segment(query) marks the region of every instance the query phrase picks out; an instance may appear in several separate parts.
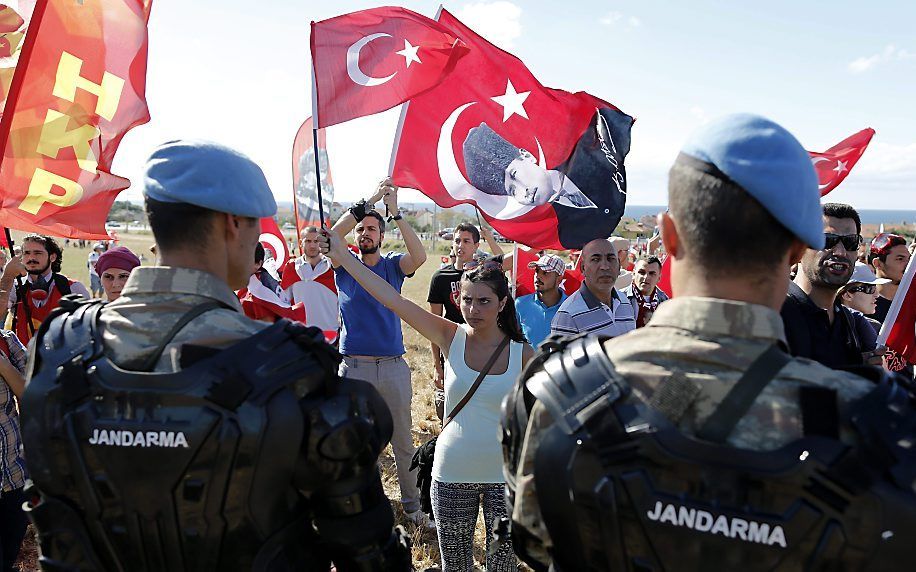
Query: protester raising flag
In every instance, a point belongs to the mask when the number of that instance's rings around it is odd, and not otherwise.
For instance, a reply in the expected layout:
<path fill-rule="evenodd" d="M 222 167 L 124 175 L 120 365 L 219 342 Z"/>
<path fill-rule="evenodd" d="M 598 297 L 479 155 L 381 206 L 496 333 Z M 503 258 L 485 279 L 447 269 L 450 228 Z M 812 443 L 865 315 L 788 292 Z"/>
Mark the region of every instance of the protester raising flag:
<path fill-rule="evenodd" d="M 449 74 L 458 59 L 467 53 L 467 48 L 461 45 L 454 34 L 433 20 L 401 7 L 381 7 L 351 13 L 311 24 L 311 51 L 313 63 L 313 115 L 317 127 L 325 127 L 392 108 L 436 86 Z"/>
<path fill-rule="evenodd" d="M 147 34 L 150 0 L 111 0 L 99 1 L 47 0 L 36 3 L 0 124 L 0 144 L 3 150 L 0 166 L 0 226 L 73 238 L 108 239 L 103 223 L 117 194 L 130 185 L 128 180 L 109 173 L 120 140 L 128 130 L 149 120 L 145 97 Z"/>
<path fill-rule="evenodd" d="M 456 63 L 454 71 L 435 88 L 411 100 L 401 116 L 402 125 L 394 147 L 391 173 L 396 185 L 418 189 L 444 208 L 461 203 L 473 203 L 501 235 L 536 249 L 576 249 L 594 238 L 610 236 L 622 216 L 626 197 L 624 159 L 629 149 L 632 118 L 608 103 L 585 93 L 572 93 L 543 87 L 519 59 L 491 45 L 443 9 L 438 21 L 470 47 L 470 52 Z"/>
<path fill-rule="evenodd" d="M 313 122 L 311 116 L 302 125 L 296 135 L 293 146 L 292 161 L 294 192 L 294 207 L 297 229 L 297 235 L 300 242 L 303 229 L 310 226 L 321 227 L 318 202 L 318 189 L 315 174 L 315 151 L 313 133 Z M 319 129 L 317 134 L 321 189 L 324 214 L 330 212 L 334 197 L 334 190 L 326 147 L 326 138 L 324 129 Z"/>
<path fill-rule="evenodd" d="M 885 345 L 888 349 L 885 359 L 885 366 L 892 371 L 901 371 L 909 364 L 916 364 L 916 288 L 913 281 L 916 270 L 915 257 L 910 260 L 881 328 L 877 342 L 878 346 Z"/>
<path fill-rule="evenodd" d="M 822 153 L 814 152 L 809 152 L 818 175 L 821 196 L 825 195 L 834 189 L 846 178 L 853 167 L 865 151 L 875 133 L 875 129 L 867 128 L 851 136 Z"/>

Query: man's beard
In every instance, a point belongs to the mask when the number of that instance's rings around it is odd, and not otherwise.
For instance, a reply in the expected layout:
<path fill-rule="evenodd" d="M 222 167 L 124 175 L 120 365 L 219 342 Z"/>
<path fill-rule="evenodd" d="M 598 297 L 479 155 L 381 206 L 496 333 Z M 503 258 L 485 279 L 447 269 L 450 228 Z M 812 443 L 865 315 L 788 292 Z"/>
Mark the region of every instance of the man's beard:
<path fill-rule="evenodd" d="M 42 268 L 38 270 L 31 270 L 27 269 L 27 273 L 32 276 L 38 276 L 42 275 L 47 272 L 47 271 L 50 266 L 50 262 L 47 264 Z"/>
<path fill-rule="evenodd" d="M 377 244 L 373 244 L 373 246 L 368 248 L 364 248 L 364 247 L 360 245 L 359 248 L 361 254 L 372 254 L 376 253 L 379 249 L 379 247 Z"/>

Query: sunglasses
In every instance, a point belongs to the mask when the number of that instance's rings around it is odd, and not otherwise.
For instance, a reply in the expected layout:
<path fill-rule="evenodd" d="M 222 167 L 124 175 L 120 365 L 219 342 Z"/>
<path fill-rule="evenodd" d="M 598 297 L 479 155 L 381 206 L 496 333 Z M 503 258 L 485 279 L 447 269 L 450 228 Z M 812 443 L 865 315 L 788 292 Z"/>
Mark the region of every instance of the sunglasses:
<path fill-rule="evenodd" d="M 463 268 L 465 271 L 474 270 L 497 270 L 502 271 L 502 264 L 496 261 L 478 260 L 473 260 L 463 264 Z"/>
<path fill-rule="evenodd" d="M 872 284 L 862 284 L 854 286 L 848 288 L 846 292 L 855 293 L 861 292 L 869 295 L 873 295 L 876 291 L 876 285 Z"/>
<path fill-rule="evenodd" d="M 825 233 L 825 250 L 831 250 L 841 241 L 846 251 L 856 251 L 862 242 L 862 236 L 858 234 L 848 235 L 839 235 L 832 233 Z"/>

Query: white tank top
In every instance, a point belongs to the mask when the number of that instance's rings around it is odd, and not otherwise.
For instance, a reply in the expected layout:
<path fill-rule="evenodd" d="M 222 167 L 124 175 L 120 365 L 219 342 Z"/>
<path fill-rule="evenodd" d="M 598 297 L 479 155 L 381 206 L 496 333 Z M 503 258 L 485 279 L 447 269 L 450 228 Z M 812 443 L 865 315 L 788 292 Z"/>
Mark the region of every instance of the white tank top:
<path fill-rule="evenodd" d="M 502 400 L 511 389 L 521 372 L 523 348 L 521 343 L 510 341 L 508 369 L 504 374 L 486 376 L 470 400 L 442 432 L 437 441 L 432 473 L 432 477 L 440 482 L 457 483 L 495 483 L 504 482 L 502 470 L 502 454 L 499 438 L 500 408 Z M 458 327 L 448 351 L 448 357 L 445 363 L 445 400 L 444 411 L 446 416 L 465 395 L 480 373 L 466 366 L 465 351 L 468 325 L 463 324 Z"/>

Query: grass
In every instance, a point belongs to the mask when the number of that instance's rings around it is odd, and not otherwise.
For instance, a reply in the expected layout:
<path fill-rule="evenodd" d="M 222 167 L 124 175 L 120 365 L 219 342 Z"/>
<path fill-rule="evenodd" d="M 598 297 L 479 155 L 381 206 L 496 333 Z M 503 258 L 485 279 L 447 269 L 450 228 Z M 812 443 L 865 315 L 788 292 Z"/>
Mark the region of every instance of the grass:
<path fill-rule="evenodd" d="M 429 342 L 411 327 L 402 322 L 403 335 L 406 352 L 405 358 L 412 372 L 413 395 L 412 412 L 414 444 L 419 445 L 438 433 L 440 423 L 435 413 L 433 383 L 433 367 Z M 428 307 L 426 301 L 431 276 L 439 268 L 442 255 L 448 253 L 448 243 L 440 240 L 428 245 L 428 260 L 415 275 L 404 282 L 403 295 L 424 307 Z M 404 516 L 398 502 L 393 502 L 398 523 L 405 526 L 412 538 L 412 555 L 415 568 L 421 571 L 431 567 L 439 566 L 440 559 L 437 540 L 434 533 L 417 530 Z M 70 246 L 64 246 L 62 273 L 73 279 L 81 281 L 88 287 L 89 277 L 86 261 L 94 241 L 88 241 L 86 247 L 78 248 L 72 240 Z M 119 245 L 128 247 L 135 253 L 143 256 L 143 264 L 153 264 L 154 258 L 148 250 L 154 241 L 149 233 L 122 233 Z M 380 459 L 383 485 L 389 499 L 399 499 L 400 495 L 391 449 L 389 445 Z M 23 571 L 37 570 L 34 540 L 30 535 L 26 540 L 21 560 Z M 475 559 L 483 570 L 485 538 L 481 517 L 475 536 Z M 384 250 L 404 251 L 403 242 L 393 241 L 384 245 Z M 14 231 L 13 237 L 18 245 L 23 234 Z"/>

